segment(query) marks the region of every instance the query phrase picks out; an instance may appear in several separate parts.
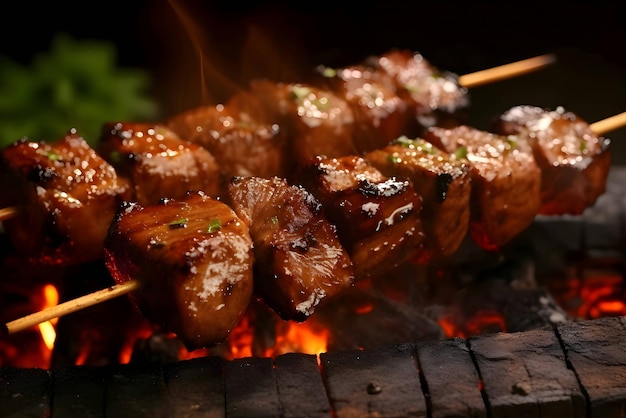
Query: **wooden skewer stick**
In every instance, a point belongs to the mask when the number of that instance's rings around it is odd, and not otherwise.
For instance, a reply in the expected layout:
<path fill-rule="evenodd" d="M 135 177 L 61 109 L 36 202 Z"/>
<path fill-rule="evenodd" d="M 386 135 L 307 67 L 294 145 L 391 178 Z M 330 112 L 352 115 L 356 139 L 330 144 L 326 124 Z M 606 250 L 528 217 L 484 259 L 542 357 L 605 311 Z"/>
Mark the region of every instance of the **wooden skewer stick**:
<path fill-rule="evenodd" d="M 5 333 L 12 334 L 24 330 L 49 320 L 63 316 L 120 296 L 135 290 L 139 287 L 139 282 L 135 280 L 131 280 L 122 284 L 109 287 L 77 298 L 26 316 L 10 322 L 5 325 Z"/>
<path fill-rule="evenodd" d="M 475 87 L 503 79 L 509 78 L 531 72 L 547 66 L 555 62 L 557 57 L 553 54 L 547 54 L 527 59 L 471 73 L 465 75 L 459 76 L 458 80 L 460 85 L 467 88 Z"/>
<path fill-rule="evenodd" d="M 590 125 L 591 130 L 598 135 L 602 135 L 619 128 L 626 126 L 626 111 L 621 113 L 613 116 L 596 122 Z"/>
<path fill-rule="evenodd" d="M 0 209 L 0 222 L 4 220 L 12 218 L 17 212 L 17 209 L 14 207 L 8 207 Z"/>

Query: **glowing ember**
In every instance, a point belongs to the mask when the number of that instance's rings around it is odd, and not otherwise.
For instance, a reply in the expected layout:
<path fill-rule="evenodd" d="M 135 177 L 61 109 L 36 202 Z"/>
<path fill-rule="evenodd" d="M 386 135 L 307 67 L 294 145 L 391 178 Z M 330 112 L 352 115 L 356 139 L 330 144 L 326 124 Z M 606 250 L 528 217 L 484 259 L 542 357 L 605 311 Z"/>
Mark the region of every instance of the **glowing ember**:
<path fill-rule="evenodd" d="M 506 323 L 502 314 L 496 311 L 484 309 L 477 312 L 467 319 L 463 319 L 463 315 L 457 314 L 452 314 L 441 318 L 437 321 L 442 328 L 446 337 L 451 338 L 456 337 L 465 338 L 486 333 L 499 332 L 506 332 Z"/>
<path fill-rule="evenodd" d="M 56 337 L 55 326 L 57 319 L 53 319 L 39 324 L 38 326 L 45 345 L 51 351 L 53 348 Z M 46 309 L 57 305 L 59 300 L 59 295 L 56 287 L 50 284 L 46 284 L 43 289 L 44 299 L 44 305 L 41 309 Z"/>

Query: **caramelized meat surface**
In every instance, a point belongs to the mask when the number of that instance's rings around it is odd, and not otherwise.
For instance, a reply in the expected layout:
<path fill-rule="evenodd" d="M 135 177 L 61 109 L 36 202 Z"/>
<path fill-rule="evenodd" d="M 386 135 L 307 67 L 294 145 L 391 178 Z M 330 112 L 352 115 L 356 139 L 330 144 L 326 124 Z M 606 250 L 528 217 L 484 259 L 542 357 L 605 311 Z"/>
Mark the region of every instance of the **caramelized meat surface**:
<path fill-rule="evenodd" d="M 284 177 L 286 173 L 286 134 L 276 123 L 262 123 L 244 111 L 237 109 L 233 106 L 216 105 L 218 106 L 200 106 L 178 114 L 168 119 L 167 125 L 182 138 L 200 145 L 207 149 L 218 161 L 223 174 L 227 182 L 234 176 L 255 176 L 267 178 L 274 176 Z"/>
<path fill-rule="evenodd" d="M 457 75 L 445 71 L 441 71 L 424 58 L 421 54 L 412 51 L 393 49 L 379 56 L 372 57 L 366 62 L 377 70 L 387 73 L 395 80 L 397 93 L 402 99 L 411 104 L 417 124 L 417 132 L 407 132 L 411 135 L 420 134 L 421 130 L 432 126 L 451 127 L 468 122 L 466 113 L 469 106 L 469 100 L 466 89 L 459 85 Z"/>
<path fill-rule="evenodd" d="M 456 252 L 467 234 L 469 224 L 471 187 L 470 164 L 464 160 L 458 160 L 453 156 L 435 147 L 430 143 L 422 139 L 411 139 L 400 137 L 385 147 L 367 154 L 363 157 L 386 176 L 409 180 L 423 200 L 421 218 L 425 236 L 423 250 L 419 255 L 417 261 L 422 262 L 440 261 Z"/>
<path fill-rule="evenodd" d="M 177 200 L 165 199 L 157 205 L 143 206 L 137 203 L 127 203 L 121 207 L 111 225 L 105 244 L 106 266 L 117 283 L 137 280 L 141 285 L 132 295 L 133 300 L 144 315 L 153 322 L 176 334 L 190 350 L 212 346 L 226 339 L 248 306 L 253 290 L 253 244 L 246 225 L 227 205 L 200 192 L 190 192 L 185 198 Z"/>
<path fill-rule="evenodd" d="M 475 242 L 483 248 L 496 251 L 529 226 L 535 218 L 540 202 L 539 194 L 541 174 L 530 150 L 523 141 L 517 141 L 516 138 L 497 135 L 466 126 L 460 126 L 452 129 L 431 127 L 427 132 L 425 138 L 439 148 L 459 158 L 466 158 L 472 166 L 471 175 L 472 186 L 470 212 L 470 233 Z"/>
<path fill-rule="evenodd" d="M 233 97 L 228 105 L 244 109 L 256 118 L 266 123 L 276 123 L 285 130 L 288 142 L 287 149 L 290 161 L 288 169 L 291 174 L 295 166 L 304 163 L 318 155 L 331 157 L 352 154 L 356 151 L 352 138 L 355 121 L 353 111 L 346 101 L 329 90 L 318 88 L 311 85 L 292 83 L 277 83 L 266 80 L 256 80 L 251 83 L 250 92 L 242 93 Z"/>
<path fill-rule="evenodd" d="M 303 321 L 314 312 L 316 308 L 328 298 L 333 297 L 352 285 L 354 278 L 353 266 L 349 256 L 339 241 L 336 230 L 322 214 L 320 203 L 308 192 L 301 187 L 289 185 L 285 180 L 277 178 L 240 177 L 233 180 L 229 187 L 230 198 L 233 209 L 248 224 L 254 244 L 255 262 L 255 289 L 265 302 L 284 319 Z"/>
<path fill-rule="evenodd" d="M 218 196 L 221 190 L 222 181 L 216 160 L 207 150 L 196 144 L 184 141 L 173 131 L 165 126 L 146 123 L 119 122 L 104 124 L 98 148 L 102 156 L 112 164 L 120 175 L 130 179 L 134 192 L 133 199 L 142 205 L 157 204 L 161 198 L 183 198 L 189 190 L 200 190 L 213 197 Z"/>
<path fill-rule="evenodd" d="M 580 214 L 588 207 L 594 204 L 598 197 L 605 192 L 606 179 L 610 168 L 611 160 L 609 139 L 596 135 L 585 121 L 573 113 L 560 108 L 549 110 L 533 106 L 516 106 L 501 114 L 494 123 L 494 131 L 503 135 L 516 135 L 530 144 L 542 174 L 541 203 L 539 213 L 548 215 L 571 214 Z"/>
<path fill-rule="evenodd" d="M 317 69 L 321 77 L 320 85 L 332 91 L 338 96 L 344 98 L 350 106 L 353 112 L 355 120 L 353 139 L 358 155 L 383 147 L 396 138 L 408 131 L 413 114 L 409 112 L 409 105 L 396 94 L 396 89 L 393 79 L 387 74 L 381 71 L 376 71 L 370 67 L 362 65 L 357 65 L 336 69 L 321 67 Z"/>
<path fill-rule="evenodd" d="M 16 215 L 4 221 L 3 225 L 17 251 L 23 254 L 34 262 L 48 264 L 75 264 L 103 259 L 103 243 L 110 223 L 119 205 L 132 194 L 127 181 L 118 177 L 114 168 L 97 154 L 77 132 L 72 131 L 55 143 L 36 142 L 23 139 L 3 149 L 0 158 L 2 170 L 0 201 L 3 207 L 17 207 Z"/>
<path fill-rule="evenodd" d="M 359 280 L 369 277 L 380 277 L 393 268 L 415 256 L 423 240 L 423 234 L 420 218 L 422 200 L 408 180 L 400 180 L 393 177 L 387 177 L 361 157 L 355 156 L 347 156 L 339 158 L 326 158 L 318 157 L 302 168 L 298 175 L 301 184 L 321 201 L 327 218 L 337 226 L 341 242 L 348 251 L 355 266 L 355 278 Z"/>

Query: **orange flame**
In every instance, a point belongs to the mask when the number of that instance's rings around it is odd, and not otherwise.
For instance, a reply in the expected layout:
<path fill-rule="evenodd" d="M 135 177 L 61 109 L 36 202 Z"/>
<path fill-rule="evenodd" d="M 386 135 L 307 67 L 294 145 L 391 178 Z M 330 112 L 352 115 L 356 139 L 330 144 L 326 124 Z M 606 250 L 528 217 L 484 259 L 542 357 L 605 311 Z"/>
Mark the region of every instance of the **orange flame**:
<path fill-rule="evenodd" d="M 43 341 L 48 350 L 52 351 L 56 337 L 55 326 L 57 322 L 57 318 L 44 322 L 38 325 Z M 51 284 L 48 284 L 43 287 L 44 303 L 43 310 L 57 305 L 59 301 L 59 295 L 55 286 Z"/>

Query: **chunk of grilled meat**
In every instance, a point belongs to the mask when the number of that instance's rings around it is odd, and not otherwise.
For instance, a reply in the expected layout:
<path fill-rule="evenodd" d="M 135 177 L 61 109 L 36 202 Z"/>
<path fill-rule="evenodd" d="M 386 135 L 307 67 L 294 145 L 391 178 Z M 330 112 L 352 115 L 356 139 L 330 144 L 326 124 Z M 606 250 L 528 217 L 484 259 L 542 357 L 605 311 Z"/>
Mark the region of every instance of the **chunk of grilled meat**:
<path fill-rule="evenodd" d="M 377 71 L 365 65 L 355 65 L 336 69 L 321 66 L 317 68 L 320 78 L 319 84 L 325 88 L 331 90 L 338 96 L 344 98 L 351 107 L 355 118 L 353 140 L 356 149 L 359 155 L 383 147 L 396 138 L 408 132 L 413 115 L 407 103 L 397 95 L 394 80 L 386 73 L 382 71 Z"/>
<path fill-rule="evenodd" d="M 228 187 L 231 205 L 240 218 L 248 224 L 254 245 L 255 260 L 255 289 L 265 302 L 284 319 L 302 321 L 309 317 L 322 302 L 352 286 L 354 279 L 353 265 L 348 254 L 339 241 L 335 227 L 323 216 L 320 203 L 302 187 L 288 184 L 286 180 L 278 178 L 264 179 L 257 177 L 240 177 L 234 179 Z"/>
<path fill-rule="evenodd" d="M 35 263 L 69 265 L 98 260 L 103 258 L 103 243 L 109 226 L 119 205 L 131 195 L 131 188 L 127 181 L 118 177 L 114 168 L 97 154 L 74 129 L 55 143 L 38 142 L 22 139 L 3 149 L 0 155 L 0 163 L 2 171 L 0 203 L 3 207 L 17 207 L 15 216 L 3 221 L 4 229 L 17 251 Z"/>
<path fill-rule="evenodd" d="M 165 123 L 182 138 L 205 147 L 220 163 L 220 167 L 227 184 L 233 176 L 255 176 L 267 178 L 274 176 L 284 177 L 286 175 L 287 157 L 285 150 L 287 144 L 285 131 L 275 123 L 262 123 L 243 110 L 238 109 L 231 105 L 226 106 L 220 104 L 196 107 L 170 117 Z"/>
<path fill-rule="evenodd" d="M 488 250 L 498 250 L 530 225 L 536 216 L 540 203 L 539 197 L 541 174 L 530 149 L 524 141 L 516 141 L 516 137 L 505 137 L 466 126 L 460 126 L 452 129 L 433 127 L 426 132 L 425 139 L 446 152 L 468 160 L 472 167 L 471 173 L 472 185 L 470 211 L 470 235 L 479 246 Z"/>
<path fill-rule="evenodd" d="M 196 144 L 182 140 L 175 132 L 163 125 L 158 124 L 131 122 L 104 123 L 98 149 L 102 156 L 114 166 L 119 175 L 129 179 L 134 190 L 133 199 L 143 205 L 156 204 L 163 198 L 183 198 L 189 190 L 201 190 L 210 196 L 215 197 L 221 192 L 222 181 L 216 160 L 207 150 Z"/>
<path fill-rule="evenodd" d="M 439 262 L 455 253 L 467 235 L 470 213 L 471 180 L 469 163 L 465 160 L 458 160 L 453 156 L 435 147 L 430 143 L 420 138 L 412 139 L 400 137 L 385 147 L 367 154 L 363 157 L 386 176 L 409 180 L 422 199 L 422 208 L 421 217 L 425 235 L 423 249 L 415 260 L 420 263 Z"/>
<path fill-rule="evenodd" d="M 409 50 L 393 49 L 381 55 L 368 58 L 366 63 L 376 69 L 388 73 L 395 81 L 398 96 L 412 106 L 417 124 L 414 131 L 407 131 L 406 134 L 412 136 L 421 134 L 422 130 L 432 126 L 447 127 L 453 127 L 467 122 L 467 110 L 469 106 L 469 98 L 467 94 L 467 89 L 459 85 L 457 75 L 447 71 L 441 71 L 433 65 L 419 53 Z"/>
<path fill-rule="evenodd" d="M 246 225 L 229 206 L 198 191 L 188 193 L 185 198 L 176 200 L 165 199 L 156 205 L 143 206 L 137 203 L 125 203 L 114 218 L 105 242 L 105 263 L 116 283 L 124 283 L 130 280 L 137 280 L 141 285 L 131 296 L 139 309 L 149 320 L 176 334 L 190 350 L 212 346 L 226 339 L 248 306 L 253 292 L 253 244 Z"/>
<path fill-rule="evenodd" d="M 516 106 L 500 114 L 494 122 L 494 132 L 504 135 L 516 135 L 530 144 L 534 155 L 542 173 L 541 200 L 540 214 L 551 215 L 570 214 L 579 215 L 588 207 L 594 204 L 598 197 L 605 192 L 606 181 L 611 163 L 610 140 L 596 135 L 585 121 L 575 114 L 560 107 L 555 110 L 544 109 L 536 106 Z"/>
<path fill-rule="evenodd" d="M 312 85 L 295 83 L 278 83 L 267 80 L 253 80 L 249 92 L 242 92 L 231 99 L 228 104 L 245 111 L 264 123 L 277 123 L 287 133 L 289 164 L 287 168 L 290 174 L 300 164 L 304 163 L 318 155 L 332 157 L 352 154 L 357 151 L 352 139 L 354 128 L 354 113 L 346 101 L 329 90 L 319 88 Z"/>
<path fill-rule="evenodd" d="M 423 233 L 420 219 L 421 199 L 408 180 L 402 180 L 386 176 L 360 156 L 348 156 L 337 158 L 324 158 L 320 156 L 302 167 L 296 176 L 302 185 L 321 201 L 327 218 L 332 223 L 336 225 L 342 245 L 347 249 L 354 264 L 356 281 L 369 277 L 380 277 L 393 268 L 415 256 L 423 240 Z"/>

